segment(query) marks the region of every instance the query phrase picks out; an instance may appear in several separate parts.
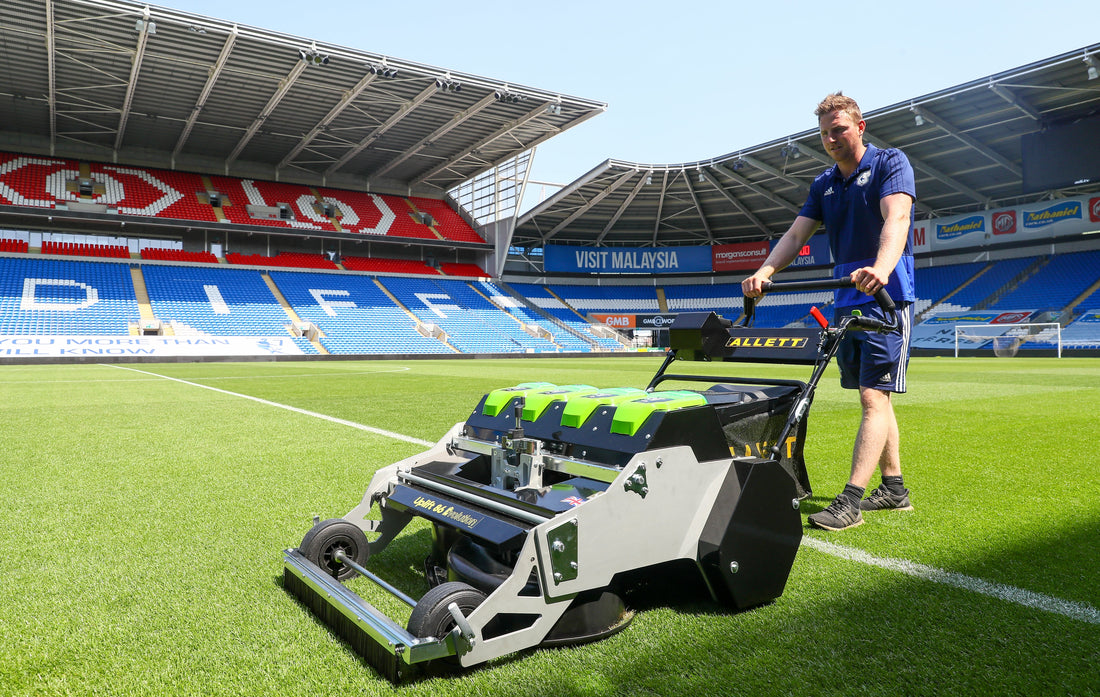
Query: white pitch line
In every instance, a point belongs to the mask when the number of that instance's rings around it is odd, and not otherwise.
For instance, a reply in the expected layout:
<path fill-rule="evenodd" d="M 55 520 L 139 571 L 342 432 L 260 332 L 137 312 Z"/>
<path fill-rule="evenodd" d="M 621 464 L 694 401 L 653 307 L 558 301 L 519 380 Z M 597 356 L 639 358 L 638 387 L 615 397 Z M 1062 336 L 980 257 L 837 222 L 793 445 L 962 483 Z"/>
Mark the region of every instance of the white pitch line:
<path fill-rule="evenodd" d="M 221 389 L 202 384 L 116 364 L 104 364 L 114 367 L 192 386 L 231 396 L 243 398 L 266 405 L 317 418 L 338 424 L 347 426 L 378 435 L 427 447 L 434 445 L 432 442 L 382 429 L 299 408 L 244 394 Z"/>
<path fill-rule="evenodd" d="M 928 566 L 907 560 L 877 557 L 861 550 L 803 536 L 801 545 L 840 558 L 901 573 L 933 582 L 951 586 L 1032 608 L 1065 616 L 1069 618 L 1094 624 L 1100 624 L 1100 611 L 1085 603 L 1065 600 L 1026 590 Z M 428 447 L 434 445 L 432 442 L 271 401 L 206 385 L 116 364 L 104 364 L 114 367 L 254 401 L 266 405 L 321 419 L 386 437 Z"/>
<path fill-rule="evenodd" d="M 1061 615 L 1077 620 L 1100 625 L 1100 611 L 1085 603 L 1061 599 L 1015 587 L 991 582 L 959 573 L 948 571 L 902 559 L 876 557 L 864 551 L 809 537 L 803 537 L 802 545 L 829 555 L 897 572 L 930 581 L 963 589 L 1027 607 Z"/>

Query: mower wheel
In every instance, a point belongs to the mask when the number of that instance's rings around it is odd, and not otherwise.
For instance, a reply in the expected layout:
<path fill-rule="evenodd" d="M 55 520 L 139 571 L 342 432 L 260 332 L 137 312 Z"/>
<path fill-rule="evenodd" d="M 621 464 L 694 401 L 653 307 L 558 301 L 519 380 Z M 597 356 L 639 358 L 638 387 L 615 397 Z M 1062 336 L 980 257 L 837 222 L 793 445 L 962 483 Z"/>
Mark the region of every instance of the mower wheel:
<path fill-rule="evenodd" d="M 368 541 L 364 532 L 355 525 L 344 519 L 329 519 L 317 524 L 306 533 L 299 547 L 299 551 L 302 555 L 338 580 L 342 581 L 354 576 L 356 572 L 349 566 L 335 559 L 337 551 L 343 551 L 348 558 L 360 565 L 365 565 L 369 556 Z"/>
<path fill-rule="evenodd" d="M 445 637 L 457 624 L 447 608 L 452 603 L 456 603 L 463 615 L 467 616 L 485 600 L 486 594 L 465 583 L 457 582 L 445 582 L 429 590 L 420 600 L 413 609 L 407 627 L 409 632 L 419 638 L 435 637 L 440 638 Z"/>

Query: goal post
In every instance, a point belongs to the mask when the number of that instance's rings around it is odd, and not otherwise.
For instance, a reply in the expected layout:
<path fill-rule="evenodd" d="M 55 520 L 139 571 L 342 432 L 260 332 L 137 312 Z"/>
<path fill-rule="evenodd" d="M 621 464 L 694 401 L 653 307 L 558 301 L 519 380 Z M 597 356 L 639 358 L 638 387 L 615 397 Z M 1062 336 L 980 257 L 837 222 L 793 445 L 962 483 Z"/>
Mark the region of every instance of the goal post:
<path fill-rule="evenodd" d="M 979 324 L 957 324 L 954 329 L 955 357 L 959 357 L 960 349 L 981 350 L 991 350 L 996 357 L 1009 357 L 1017 355 L 1020 348 L 1028 344 L 1033 348 L 1039 345 L 1048 345 L 1056 348 L 1057 357 L 1062 358 L 1061 324 L 1051 323 Z"/>

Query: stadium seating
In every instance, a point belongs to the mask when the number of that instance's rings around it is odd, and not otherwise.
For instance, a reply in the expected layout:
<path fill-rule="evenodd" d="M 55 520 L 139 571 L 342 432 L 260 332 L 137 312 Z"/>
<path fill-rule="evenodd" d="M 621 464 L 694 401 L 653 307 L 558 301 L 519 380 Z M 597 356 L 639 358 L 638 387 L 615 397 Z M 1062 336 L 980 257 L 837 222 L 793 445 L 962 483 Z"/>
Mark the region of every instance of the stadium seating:
<path fill-rule="evenodd" d="M 1044 310 L 1061 310 L 1097 281 L 1100 265 L 1100 251 L 1081 252 L 1060 254 L 1052 257 L 1032 275 L 991 305 L 989 309 L 1019 310 L 1023 309 Z"/>
<path fill-rule="evenodd" d="M 508 285 L 523 297 L 554 319 L 604 350 L 616 350 L 621 349 L 623 345 L 614 339 L 598 336 L 592 333 L 590 323 L 575 310 L 564 304 L 546 288 L 535 284 L 513 283 Z"/>
<path fill-rule="evenodd" d="M 238 265 L 250 265 L 254 266 L 325 269 L 338 270 L 337 265 L 326 257 L 319 254 L 288 252 L 280 252 L 273 256 L 251 254 L 247 255 L 234 253 L 227 253 L 225 258 L 228 263 Z"/>
<path fill-rule="evenodd" d="M 410 197 L 409 202 L 421 212 L 428 213 L 433 219 L 435 229 L 448 241 L 485 243 L 462 217 L 449 206 L 445 201 L 418 197 Z"/>
<path fill-rule="evenodd" d="M 60 260 L 26 257 L 0 257 L 0 335 L 128 335 L 130 322 L 138 322 L 139 312 L 129 268 L 127 264 Z"/>
<path fill-rule="evenodd" d="M 664 285 L 664 291 L 669 312 L 700 312 L 711 311 L 726 318 L 735 319 L 742 313 L 743 301 L 740 285 L 735 283 L 722 283 L 720 284 L 694 285 Z"/>
<path fill-rule="evenodd" d="M 1100 308 L 1092 307 L 1086 311 L 1074 321 L 1062 330 L 1063 349 L 1100 349 Z"/>
<path fill-rule="evenodd" d="M 218 336 L 288 336 L 289 316 L 274 297 L 258 270 L 192 266 L 185 267 L 150 265 L 142 268 L 152 310 L 156 317 L 172 326 L 176 334 L 200 333 Z"/>
<path fill-rule="evenodd" d="M 66 182 L 79 175 L 79 164 L 72 160 L 0 153 L 0 204 L 42 208 L 56 208 L 58 203 L 78 199 L 77 194 L 67 192 Z"/>
<path fill-rule="evenodd" d="M 141 250 L 140 255 L 142 259 L 162 261 L 190 263 L 218 263 L 218 259 L 211 252 L 194 252 L 172 249 L 147 247 Z"/>
<path fill-rule="evenodd" d="M 349 270 L 374 273 L 405 274 L 440 275 L 437 270 L 418 260 L 404 260 L 373 257 L 346 256 L 342 257 L 342 265 Z"/>
<path fill-rule="evenodd" d="M 294 311 L 303 320 L 313 322 L 324 335 L 319 341 L 332 354 L 375 354 L 452 353 L 445 344 L 437 339 L 423 336 L 417 332 L 415 320 L 391 301 L 370 276 L 271 271 L 270 276 Z"/>
<path fill-rule="evenodd" d="M 618 286 L 551 285 L 548 289 L 583 315 L 590 313 L 610 313 L 633 312 L 655 313 L 660 310 L 654 286 Z"/>
<path fill-rule="evenodd" d="M 919 315 L 943 300 L 947 296 L 972 278 L 988 265 L 984 262 L 967 263 L 943 266 L 923 267 L 915 270 L 915 280 L 917 299 L 914 304 L 914 313 Z"/>
<path fill-rule="evenodd" d="M 465 353 L 506 353 L 536 351 L 556 351 L 557 347 L 548 340 L 528 335 L 513 317 L 495 306 L 464 282 L 444 279 L 387 277 L 378 279 L 403 305 L 424 323 L 436 325 L 447 333 L 449 343 Z"/>
<path fill-rule="evenodd" d="M 42 243 L 41 254 L 127 259 L 131 258 L 128 247 L 120 245 L 105 245 L 82 243 L 58 242 L 47 240 Z"/>
<path fill-rule="evenodd" d="M 1014 278 L 1020 275 L 1025 269 L 1036 261 L 1033 257 L 1002 260 L 992 263 L 987 270 L 958 292 L 949 299 L 950 307 L 945 307 L 944 310 L 968 310 L 988 299 L 992 295 L 1003 288 Z"/>
<path fill-rule="evenodd" d="M 398 196 L 229 177 L 218 175 L 209 177 L 212 188 L 222 199 L 220 210 L 226 221 L 234 224 L 335 232 L 337 228 L 321 206 L 329 206 L 342 232 L 486 244 L 457 212 L 444 201 L 418 197 L 411 200 Z M 52 208 L 73 203 L 102 204 L 104 212 L 133 216 L 168 218 L 212 223 L 219 222 L 218 212 L 205 198 L 209 192 L 201 174 L 99 163 L 84 164 L 92 190 L 82 197 L 76 182 L 81 179 L 81 163 L 67 159 L 0 153 L 0 205 Z M 248 205 L 276 208 L 284 203 L 289 216 L 254 217 L 248 213 Z M 432 216 L 434 228 L 424 224 L 414 213 L 414 207 Z"/>
<path fill-rule="evenodd" d="M 10 239 L 0 239 L 0 252 L 5 253 L 27 253 L 29 250 L 28 242 L 24 240 Z"/>
<path fill-rule="evenodd" d="M 452 276 L 473 277 L 478 278 L 488 276 L 477 264 L 463 263 L 440 263 L 440 270 L 444 275 Z"/>
<path fill-rule="evenodd" d="M 564 351 L 579 352 L 588 352 L 592 350 L 592 344 L 578 336 L 562 324 L 541 316 L 512 296 L 507 294 L 491 281 L 479 281 L 476 286 L 496 305 L 503 308 L 521 322 L 527 325 L 533 325 L 542 329 L 552 336 L 551 341 Z"/>

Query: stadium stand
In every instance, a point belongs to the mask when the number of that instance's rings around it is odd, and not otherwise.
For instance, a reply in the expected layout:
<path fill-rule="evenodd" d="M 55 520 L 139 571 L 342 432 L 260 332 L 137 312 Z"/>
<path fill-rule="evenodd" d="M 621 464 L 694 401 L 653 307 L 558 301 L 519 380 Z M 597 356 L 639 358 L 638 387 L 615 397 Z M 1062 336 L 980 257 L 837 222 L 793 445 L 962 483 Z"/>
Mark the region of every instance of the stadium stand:
<path fill-rule="evenodd" d="M 434 228 L 439 231 L 443 238 L 451 241 L 485 243 L 483 239 L 471 228 L 469 224 L 444 201 L 411 196 L 408 201 L 420 212 L 429 214 L 434 221 Z"/>
<path fill-rule="evenodd" d="M 1100 348 L 1100 310 L 1093 306 L 1062 330 L 1063 349 L 1095 349 Z"/>
<path fill-rule="evenodd" d="M 709 285 L 665 285 L 664 291 L 669 312 L 702 312 L 711 311 L 723 317 L 735 319 L 742 313 L 743 298 L 739 284 L 731 283 Z"/>
<path fill-rule="evenodd" d="M 479 278 L 488 276 L 484 270 L 476 264 L 464 263 L 440 263 L 440 271 L 444 274 L 450 276 L 472 277 Z"/>
<path fill-rule="evenodd" d="M 28 242 L 24 240 L 12 239 L 0 239 L 0 252 L 5 253 L 27 253 L 29 250 Z"/>
<path fill-rule="evenodd" d="M 225 258 L 228 263 L 238 265 L 250 265 L 254 266 L 326 269 L 335 270 L 339 268 L 334 262 L 322 255 L 316 254 L 293 252 L 279 252 L 273 256 L 250 254 L 227 253 Z"/>
<path fill-rule="evenodd" d="M 142 259 L 161 261 L 188 263 L 218 263 L 218 258 L 209 252 L 194 252 L 172 249 L 148 247 L 141 250 L 140 255 Z"/>
<path fill-rule="evenodd" d="M 1097 279 L 1100 266 L 1100 250 L 1062 254 L 1050 257 L 1042 267 L 990 305 L 990 309 L 1022 310 L 1024 309 L 1060 311 L 1088 289 Z"/>
<path fill-rule="evenodd" d="M 577 335 L 563 324 L 548 317 L 540 316 L 537 311 L 527 306 L 516 298 L 508 294 L 491 281 L 483 280 L 477 282 L 477 287 L 496 305 L 515 317 L 522 323 L 540 328 L 548 334 L 551 341 L 564 351 L 579 352 L 591 352 L 593 345 Z"/>
<path fill-rule="evenodd" d="M 914 305 L 914 314 L 919 316 L 930 308 L 934 307 L 950 294 L 974 277 L 988 265 L 984 262 L 975 262 L 971 263 L 918 268 L 915 272 L 916 293 L 918 297 Z"/>
<path fill-rule="evenodd" d="M 440 327 L 448 336 L 448 342 L 464 353 L 504 353 L 538 351 L 556 351 L 557 347 L 547 339 L 535 337 L 525 332 L 515 318 L 494 305 L 463 281 L 423 278 L 379 277 L 379 282 L 422 322 Z"/>
<path fill-rule="evenodd" d="M 0 257 L 0 335 L 128 335 L 130 323 L 139 321 L 139 311 L 129 268 L 126 264 L 59 260 L 24 257 Z"/>
<path fill-rule="evenodd" d="M 376 273 L 406 274 L 439 275 L 438 271 L 421 261 L 392 259 L 373 257 L 343 256 L 342 265 L 349 270 Z"/>
<path fill-rule="evenodd" d="M 79 175 L 79 164 L 72 160 L 19 155 L 8 153 L 0 153 L 0 203 L 19 206 L 45 208 L 56 208 L 58 202 L 78 200 L 78 195 L 67 191 L 66 183 Z"/>
<path fill-rule="evenodd" d="M 971 282 L 949 298 L 941 307 L 933 308 L 937 311 L 963 311 L 972 309 L 987 300 L 995 293 L 1000 290 L 1021 274 L 1037 260 L 1032 257 L 1002 260 L 991 263 L 985 271 L 973 278 Z"/>
<path fill-rule="evenodd" d="M 397 196 L 220 176 L 204 178 L 201 174 L 99 163 L 82 163 L 65 159 L 0 153 L 0 204 L 47 208 L 83 203 L 103 206 L 102 212 L 213 223 L 223 219 L 228 223 L 332 232 L 342 232 L 486 244 L 447 202 L 423 198 L 407 199 Z M 432 216 L 432 226 L 425 225 L 414 212 L 418 209 Z M 219 207 L 212 206 L 208 196 L 219 193 Z M 249 213 L 249 206 L 258 207 L 255 217 Z"/>
<path fill-rule="evenodd" d="M 202 334 L 230 336 L 287 336 L 290 318 L 272 294 L 258 270 L 212 267 L 186 267 L 151 265 L 143 269 L 152 311 L 160 320 L 169 324 L 175 334 Z"/>
<path fill-rule="evenodd" d="M 594 312 L 600 313 L 643 312 L 655 313 L 660 309 L 654 286 L 589 286 L 567 285 L 549 285 L 549 290 L 558 297 L 583 315 Z"/>
<path fill-rule="evenodd" d="M 120 245 L 106 245 L 64 242 L 58 242 L 47 240 L 42 243 L 41 254 L 126 259 L 132 258 L 127 246 Z"/>
<path fill-rule="evenodd" d="M 316 325 L 324 335 L 318 340 L 332 354 L 374 354 L 453 353 L 441 340 L 417 333 L 417 322 L 389 298 L 371 277 L 300 272 L 272 271 L 269 275 L 298 316 Z"/>
<path fill-rule="evenodd" d="M 535 284 L 511 283 L 510 287 L 556 321 L 577 333 L 587 340 L 606 350 L 617 350 L 622 348 L 622 344 L 612 338 L 599 336 L 592 333 L 590 323 L 574 309 L 563 303 L 561 299 L 554 296 L 547 288 Z"/>

